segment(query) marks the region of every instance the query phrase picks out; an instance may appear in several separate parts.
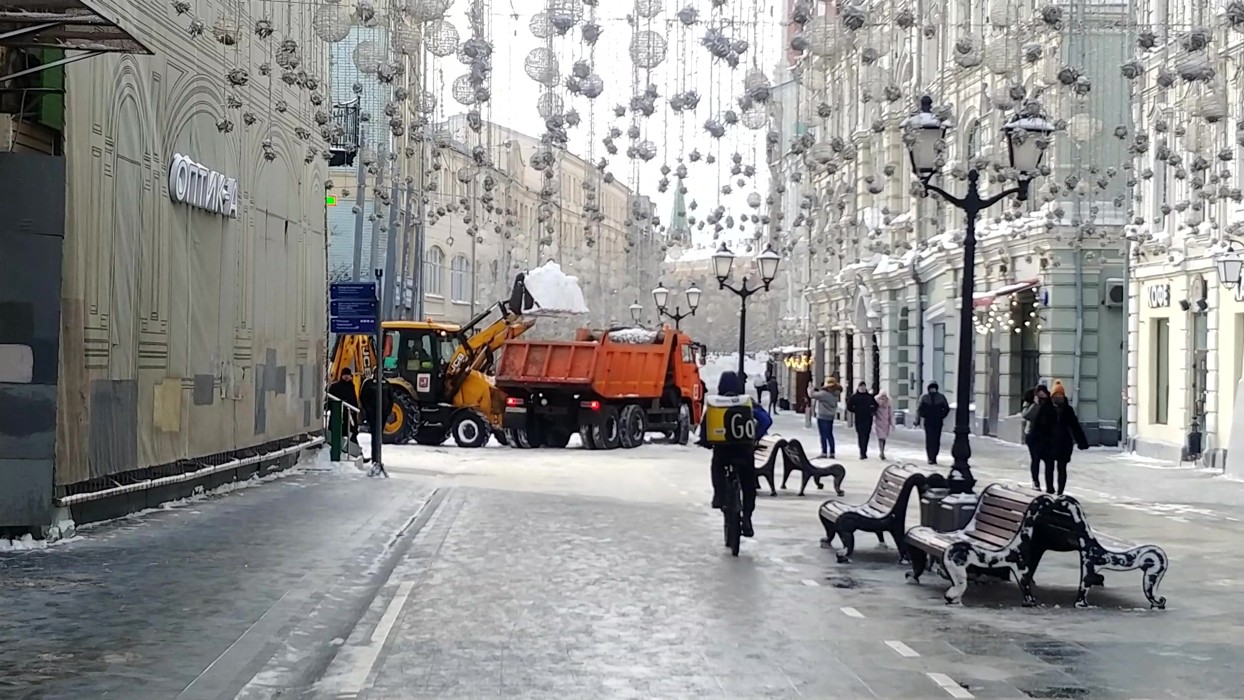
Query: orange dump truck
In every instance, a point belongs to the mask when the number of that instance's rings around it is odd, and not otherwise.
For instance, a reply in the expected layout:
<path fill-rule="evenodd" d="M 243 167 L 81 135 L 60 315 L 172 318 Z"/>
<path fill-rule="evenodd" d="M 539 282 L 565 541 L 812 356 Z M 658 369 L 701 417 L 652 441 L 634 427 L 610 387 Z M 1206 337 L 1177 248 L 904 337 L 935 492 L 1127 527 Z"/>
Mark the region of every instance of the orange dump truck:
<path fill-rule="evenodd" d="M 668 326 L 656 331 L 635 328 L 615 329 L 596 334 L 580 328 L 574 341 L 511 340 L 506 343 L 496 374 L 495 385 L 507 395 L 502 425 L 509 445 L 520 448 L 564 447 L 576 431 L 587 449 L 631 448 L 641 445 L 647 432 L 663 432 L 673 443 L 686 444 L 700 415 L 703 392 L 698 370 L 699 347 L 689 336 Z"/>

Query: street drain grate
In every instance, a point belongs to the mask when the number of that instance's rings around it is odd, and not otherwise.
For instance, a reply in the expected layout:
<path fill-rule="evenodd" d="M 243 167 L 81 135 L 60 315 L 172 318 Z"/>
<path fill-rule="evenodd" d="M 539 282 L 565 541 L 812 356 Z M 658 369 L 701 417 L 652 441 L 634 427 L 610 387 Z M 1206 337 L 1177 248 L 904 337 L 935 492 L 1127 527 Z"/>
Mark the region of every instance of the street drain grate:
<path fill-rule="evenodd" d="M 855 589 L 859 587 L 858 581 L 848 576 L 831 576 L 826 578 L 827 583 L 830 587 L 842 589 Z"/>
<path fill-rule="evenodd" d="M 1057 698 L 1061 699 L 1090 697 L 1091 693 L 1088 689 L 1081 687 L 1057 686 L 1047 686 L 1047 687 L 1023 691 L 1029 696 L 1033 698 Z"/>

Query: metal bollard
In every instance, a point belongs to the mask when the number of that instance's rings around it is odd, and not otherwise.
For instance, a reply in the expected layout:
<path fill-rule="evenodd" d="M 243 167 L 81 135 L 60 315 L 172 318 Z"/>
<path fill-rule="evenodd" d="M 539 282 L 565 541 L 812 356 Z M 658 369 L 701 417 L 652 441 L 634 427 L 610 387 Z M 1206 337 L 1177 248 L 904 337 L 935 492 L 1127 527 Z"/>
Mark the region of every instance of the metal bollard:
<path fill-rule="evenodd" d="M 329 413 L 329 434 L 330 454 L 332 462 L 341 462 L 343 443 L 343 408 L 340 401 L 330 400 Z"/>

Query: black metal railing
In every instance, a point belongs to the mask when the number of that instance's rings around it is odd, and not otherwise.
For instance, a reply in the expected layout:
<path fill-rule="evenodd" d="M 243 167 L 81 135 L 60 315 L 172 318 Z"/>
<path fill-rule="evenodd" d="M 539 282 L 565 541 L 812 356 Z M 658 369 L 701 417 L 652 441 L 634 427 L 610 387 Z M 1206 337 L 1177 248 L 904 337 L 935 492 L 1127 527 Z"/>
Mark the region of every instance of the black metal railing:
<path fill-rule="evenodd" d="M 345 166 L 352 165 L 359 147 L 361 100 L 357 99 L 349 103 L 333 105 L 331 117 L 335 132 L 329 142 L 332 158 L 329 165 L 336 166 Z"/>

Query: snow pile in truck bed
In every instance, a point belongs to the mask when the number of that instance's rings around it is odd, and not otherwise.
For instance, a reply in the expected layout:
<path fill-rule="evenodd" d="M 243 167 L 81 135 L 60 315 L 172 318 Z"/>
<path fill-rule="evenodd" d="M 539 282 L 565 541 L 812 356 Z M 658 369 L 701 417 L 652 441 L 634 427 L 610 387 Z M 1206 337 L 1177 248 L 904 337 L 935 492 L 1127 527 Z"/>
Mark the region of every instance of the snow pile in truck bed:
<path fill-rule="evenodd" d="M 655 343 L 657 338 L 658 332 L 654 330 L 650 330 L 642 328 L 626 328 L 609 332 L 608 337 L 611 342 L 628 344 L 648 344 Z"/>
<path fill-rule="evenodd" d="M 726 371 L 737 371 L 738 363 L 738 353 L 732 353 L 724 355 L 714 355 L 707 358 L 706 364 L 698 368 L 701 378 L 710 393 L 715 393 L 721 374 Z M 746 386 L 750 392 L 755 377 L 764 375 L 768 356 L 763 353 L 745 356 L 745 371 L 748 376 Z"/>
<path fill-rule="evenodd" d="M 526 273 L 525 280 L 526 288 L 536 305 L 533 309 L 524 309 L 524 313 L 535 315 L 545 314 L 554 315 L 585 314 L 589 313 L 583 294 L 576 277 L 565 275 L 557 263 L 551 260 L 540 267 Z"/>

